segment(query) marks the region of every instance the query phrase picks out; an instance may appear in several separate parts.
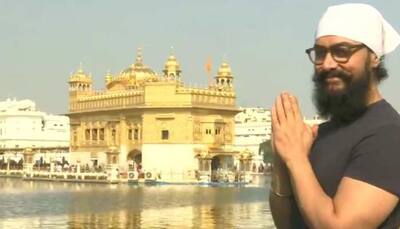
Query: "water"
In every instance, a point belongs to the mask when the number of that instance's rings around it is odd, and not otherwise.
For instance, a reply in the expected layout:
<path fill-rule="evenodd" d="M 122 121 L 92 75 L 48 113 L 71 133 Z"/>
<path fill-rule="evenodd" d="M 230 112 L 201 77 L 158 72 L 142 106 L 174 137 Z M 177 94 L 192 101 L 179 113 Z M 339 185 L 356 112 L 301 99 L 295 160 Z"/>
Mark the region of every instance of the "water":
<path fill-rule="evenodd" d="M 268 186 L 252 187 L 205 187 L 190 185 L 139 186 L 124 184 L 115 185 L 25 181 L 14 179 L 0 178 L 0 228 L 134 228 L 274 228 L 268 204 Z"/>

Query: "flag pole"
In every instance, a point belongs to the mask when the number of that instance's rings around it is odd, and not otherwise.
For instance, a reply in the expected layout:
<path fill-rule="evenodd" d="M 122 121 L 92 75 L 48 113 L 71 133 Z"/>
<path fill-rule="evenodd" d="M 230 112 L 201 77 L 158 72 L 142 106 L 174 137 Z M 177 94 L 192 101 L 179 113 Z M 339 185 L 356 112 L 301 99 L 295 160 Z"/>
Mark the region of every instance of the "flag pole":
<path fill-rule="evenodd" d="M 210 87 L 212 86 L 211 71 L 212 65 L 211 67 L 212 62 L 211 64 L 211 59 L 209 56 L 205 67 L 205 68 L 208 78 L 208 86 Z"/>

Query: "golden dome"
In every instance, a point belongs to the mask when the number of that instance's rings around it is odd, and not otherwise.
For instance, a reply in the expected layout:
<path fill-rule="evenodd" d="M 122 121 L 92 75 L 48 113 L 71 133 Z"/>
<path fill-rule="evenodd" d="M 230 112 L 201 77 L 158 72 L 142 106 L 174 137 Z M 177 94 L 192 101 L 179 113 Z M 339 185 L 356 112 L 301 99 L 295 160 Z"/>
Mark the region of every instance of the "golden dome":
<path fill-rule="evenodd" d="M 221 65 L 219 69 L 216 77 L 219 78 L 233 78 L 233 77 L 230 66 L 224 61 Z"/>
<path fill-rule="evenodd" d="M 78 70 L 74 73 L 70 75 L 70 79 L 69 82 L 80 82 L 91 83 L 92 81 L 92 76 L 89 74 L 83 71 L 82 64 L 80 64 L 80 66 Z"/>
<path fill-rule="evenodd" d="M 226 61 L 224 61 L 219 68 L 218 72 L 215 78 L 216 80 L 216 86 L 218 90 L 233 90 L 233 77 L 230 66 L 228 64 Z"/>
<path fill-rule="evenodd" d="M 125 78 L 132 78 L 139 81 L 143 81 L 152 79 L 157 78 L 157 74 L 151 69 L 147 66 L 143 64 L 143 57 L 140 49 L 138 49 L 138 52 L 135 63 L 133 64 L 129 67 L 121 72 L 120 77 Z"/>
<path fill-rule="evenodd" d="M 178 62 L 176 58 L 172 53 L 168 58 L 165 64 L 163 72 L 165 76 L 179 76 L 181 72 L 179 63 Z"/>
<path fill-rule="evenodd" d="M 166 64 L 165 62 L 165 68 L 173 68 L 177 70 L 181 69 L 180 68 L 180 66 L 178 62 L 177 61 L 176 57 L 172 54 L 168 57 Z"/>

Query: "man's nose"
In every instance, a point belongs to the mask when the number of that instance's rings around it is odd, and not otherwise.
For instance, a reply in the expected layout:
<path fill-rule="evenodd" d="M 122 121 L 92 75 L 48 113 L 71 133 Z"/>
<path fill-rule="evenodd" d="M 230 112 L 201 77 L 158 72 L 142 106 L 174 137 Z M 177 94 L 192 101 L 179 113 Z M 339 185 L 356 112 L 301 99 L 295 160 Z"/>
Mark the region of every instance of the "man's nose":
<path fill-rule="evenodd" d="M 338 66 L 338 64 L 333 57 L 330 52 L 328 52 L 325 57 L 324 61 L 323 61 L 321 66 L 324 71 L 327 71 L 336 69 Z"/>

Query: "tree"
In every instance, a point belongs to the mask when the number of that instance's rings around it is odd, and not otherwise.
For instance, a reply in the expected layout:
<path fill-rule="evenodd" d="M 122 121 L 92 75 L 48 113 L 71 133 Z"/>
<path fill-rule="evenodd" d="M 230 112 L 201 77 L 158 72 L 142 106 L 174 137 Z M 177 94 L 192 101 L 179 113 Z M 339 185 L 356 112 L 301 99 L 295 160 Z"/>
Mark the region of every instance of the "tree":
<path fill-rule="evenodd" d="M 262 153 L 263 153 L 263 160 L 265 164 L 271 163 L 272 165 L 272 152 L 271 141 L 269 140 L 266 141 L 259 144 L 259 154 Z"/>

